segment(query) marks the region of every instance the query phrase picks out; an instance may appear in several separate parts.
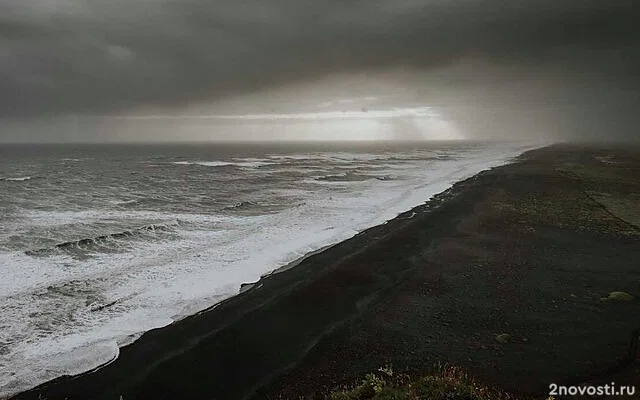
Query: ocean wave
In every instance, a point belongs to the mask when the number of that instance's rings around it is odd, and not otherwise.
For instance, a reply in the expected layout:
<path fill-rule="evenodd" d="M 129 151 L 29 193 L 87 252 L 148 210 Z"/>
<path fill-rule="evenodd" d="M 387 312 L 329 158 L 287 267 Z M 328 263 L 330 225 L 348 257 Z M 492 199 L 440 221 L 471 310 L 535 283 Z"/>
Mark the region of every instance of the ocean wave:
<path fill-rule="evenodd" d="M 408 162 L 426 158 L 420 154 L 388 153 L 384 154 L 372 153 L 329 152 L 323 152 L 321 153 L 298 154 L 284 155 L 273 154 L 268 156 L 269 159 L 290 163 L 329 162 L 341 164 L 357 162 L 362 163 L 375 163 L 383 161 L 391 161 Z"/>
<path fill-rule="evenodd" d="M 0 181 L 27 181 L 32 179 L 33 178 L 29 176 L 26 176 L 22 177 L 6 177 L 0 178 Z"/>
<path fill-rule="evenodd" d="M 179 165 L 194 165 L 210 167 L 219 167 L 232 166 L 254 168 L 271 165 L 277 164 L 276 162 L 259 159 L 234 159 L 234 161 L 180 161 L 172 162 L 172 164 Z"/>
<path fill-rule="evenodd" d="M 126 205 L 135 204 L 139 202 L 139 200 L 135 199 L 132 199 L 128 200 L 114 200 L 110 202 L 111 204 L 118 205 Z"/>
<path fill-rule="evenodd" d="M 259 204 L 251 201 L 240 201 L 242 202 L 233 203 L 235 204 L 223 208 L 223 210 L 234 210 L 241 209 L 254 208 L 259 206 Z"/>
<path fill-rule="evenodd" d="M 238 166 L 245 167 L 255 168 L 265 166 L 276 165 L 280 163 L 271 159 L 257 158 L 234 158 L 233 164 Z"/>
<path fill-rule="evenodd" d="M 47 248 L 43 248 L 25 251 L 25 254 L 31 256 L 48 256 L 56 253 L 60 251 L 73 252 L 79 250 L 84 251 L 117 250 L 121 247 L 113 243 L 117 240 L 131 238 L 146 233 L 154 234 L 157 232 L 173 232 L 172 226 L 165 224 L 152 224 L 125 231 L 76 240 L 63 242 Z"/>
<path fill-rule="evenodd" d="M 357 174 L 359 173 L 345 172 L 347 173 L 334 174 L 326 175 L 314 178 L 319 181 L 332 182 L 354 182 L 365 181 L 378 178 L 370 175 Z"/>
<path fill-rule="evenodd" d="M 176 162 L 172 162 L 172 164 L 179 165 L 196 165 L 212 167 L 219 167 L 232 165 L 234 164 L 230 162 L 220 161 L 178 161 Z"/>

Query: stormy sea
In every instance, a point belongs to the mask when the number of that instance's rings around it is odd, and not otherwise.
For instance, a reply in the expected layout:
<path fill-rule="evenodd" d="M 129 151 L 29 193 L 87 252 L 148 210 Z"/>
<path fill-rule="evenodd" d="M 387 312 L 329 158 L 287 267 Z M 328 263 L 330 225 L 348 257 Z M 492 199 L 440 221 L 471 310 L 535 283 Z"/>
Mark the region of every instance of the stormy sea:
<path fill-rule="evenodd" d="M 309 253 L 346 239 L 371 226 L 381 224 L 479 171 L 503 164 L 534 146 L 530 144 L 458 141 L 410 143 L 331 143 L 163 145 L 0 145 L 0 397 L 23 390 L 59 376 L 85 372 L 117 358 L 120 347 L 129 344 L 146 331 L 168 325 L 238 293 L 242 283 L 249 283 Z"/>

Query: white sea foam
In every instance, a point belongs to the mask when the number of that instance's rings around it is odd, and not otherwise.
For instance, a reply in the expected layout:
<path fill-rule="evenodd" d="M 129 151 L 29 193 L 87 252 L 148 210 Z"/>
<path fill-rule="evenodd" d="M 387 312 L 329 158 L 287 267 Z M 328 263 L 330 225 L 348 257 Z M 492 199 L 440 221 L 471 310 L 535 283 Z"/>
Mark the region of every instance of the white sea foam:
<path fill-rule="evenodd" d="M 139 201 L 135 199 L 132 199 L 128 200 L 114 200 L 110 201 L 111 204 L 118 205 L 125 205 L 134 204 L 138 202 Z"/>
<path fill-rule="evenodd" d="M 227 216 L 191 213 L 176 213 L 139 210 L 135 211 L 103 210 L 58 211 L 24 210 L 20 222 L 20 226 L 56 226 L 81 223 L 89 223 L 99 221 L 124 221 L 128 220 L 133 222 L 138 221 L 170 221 L 177 222 L 181 221 L 190 222 L 205 222 L 210 223 L 227 221 L 237 219 L 232 216 Z"/>
<path fill-rule="evenodd" d="M 134 242 L 130 251 L 112 254 L 96 254 L 88 260 L 79 260 L 60 254 L 42 258 L 28 256 L 22 252 L 0 252 L 0 304 L 0 397 L 28 388 L 64 374 L 74 374 L 94 368 L 117 357 L 118 346 L 131 342 L 143 332 L 166 325 L 186 315 L 195 313 L 239 292 L 241 283 L 258 281 L 259 277 L 310 252 L 346 239 L 371 226 L 382 223 L 415 206 L 459 180 L 469 177 L 484 169 L 503 164 L 525 148 L 505 146 L 499 149 L 472 152 L 457 160 L 419 160 L 393 172 L 402 175 L 402 179 L 341 182 L 342 187 L 322 186 L 315 190 L 278 188 L 274 192 L 296 196 L 303 200 L 278 213 L 247 217 L 147 211 L 92 210 L 72 211 L 24 211 L 21 226 L 79 224 L 94 221 L 130 221 L 135 226 L 138 221 L 179 222 L 174 226 L 180 239 L 163 242 Z M 326 154 L 321 157 L 363 160 L 343 154 Z M 258 159 L 244 159 L 241 163 L 262 162 Z"/>
<path fill-rule="evenodd" d="M 25 181 L 33 179 L 29 176 L 25 176 L 23 177 L 10 177 L 0 178 L 0 181 L 4 180 L 5 181 L 17 181 L 15 182 L 21 181 Z"/>
<path fill-rule="evenodd" d="M 196 165 L 210 167 L 236 166 L 241 167 L 256 168 L 258 167 L 276 164 L 275 162 L 269 161 L 262 159 L 247 158 L 243 159 L 239 159 L 235 158 L 234 161 L 181 161 L 173 162 L 173 164 L 178 165 Z"/>
<path fill-rule="evenodd" d="M 178 162 L 173 162 L 173 164 L 178 165 L 196 165 L 212 167 L 216 167 L 233 165 L 233 163 L 232 162 L 220 161 L 176 161 Z"/>

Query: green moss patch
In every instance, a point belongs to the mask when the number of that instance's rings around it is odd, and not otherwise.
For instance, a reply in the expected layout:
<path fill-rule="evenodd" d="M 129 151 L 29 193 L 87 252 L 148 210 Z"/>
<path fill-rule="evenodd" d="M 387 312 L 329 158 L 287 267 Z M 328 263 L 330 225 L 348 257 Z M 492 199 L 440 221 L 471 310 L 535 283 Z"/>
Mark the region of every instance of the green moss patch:
<path fill-rule="evenodd" d="M 510 335 L 507 333 L 503 333 L 495 335 L 495 340 L 499 343 L 503 344 L 508 343 L 511 339 L 511 335 Z"/>

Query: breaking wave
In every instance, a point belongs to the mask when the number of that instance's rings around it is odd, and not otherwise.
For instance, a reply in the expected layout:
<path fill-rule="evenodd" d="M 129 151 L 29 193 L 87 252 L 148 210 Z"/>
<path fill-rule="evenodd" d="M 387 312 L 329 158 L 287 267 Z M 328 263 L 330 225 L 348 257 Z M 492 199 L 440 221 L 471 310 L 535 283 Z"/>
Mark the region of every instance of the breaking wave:
<path fill-rule="evenodd" d="M 180 161 L 172 162 L 172 164 L 177 165 L 187 165 L 185 166 L 194 165 L 210 167 L 223 167 L 230 166 L 250 168 L 259 168 L 259 167 L 277 164 L 276 162 L 259 159 L 234 159 L 234 161 Z"/>
<path fill-rule="evenodd" d="M 95 237 L 63 242 L 50 247 L 25 251 L 25 254 L 32 256 L 46 256 L 54 254 L 60 251 L 96 251 L 117 250 L 120 246 L 114 246 L 114 241 L 130 238 L 149 233 L 154 234 L 158 232 L 170 232 L 174 230 L 168 225 L 160 224 L 152 224 L 145 226 L 120 232 L 97 236 Z"/>
<path fill-rule="evenodd" d="M 0 181 L 27 181 L 32 179 L 32 177 L 28 176 L 24 176 L 26 177 L 8 177 L 0 178 Z"/>

